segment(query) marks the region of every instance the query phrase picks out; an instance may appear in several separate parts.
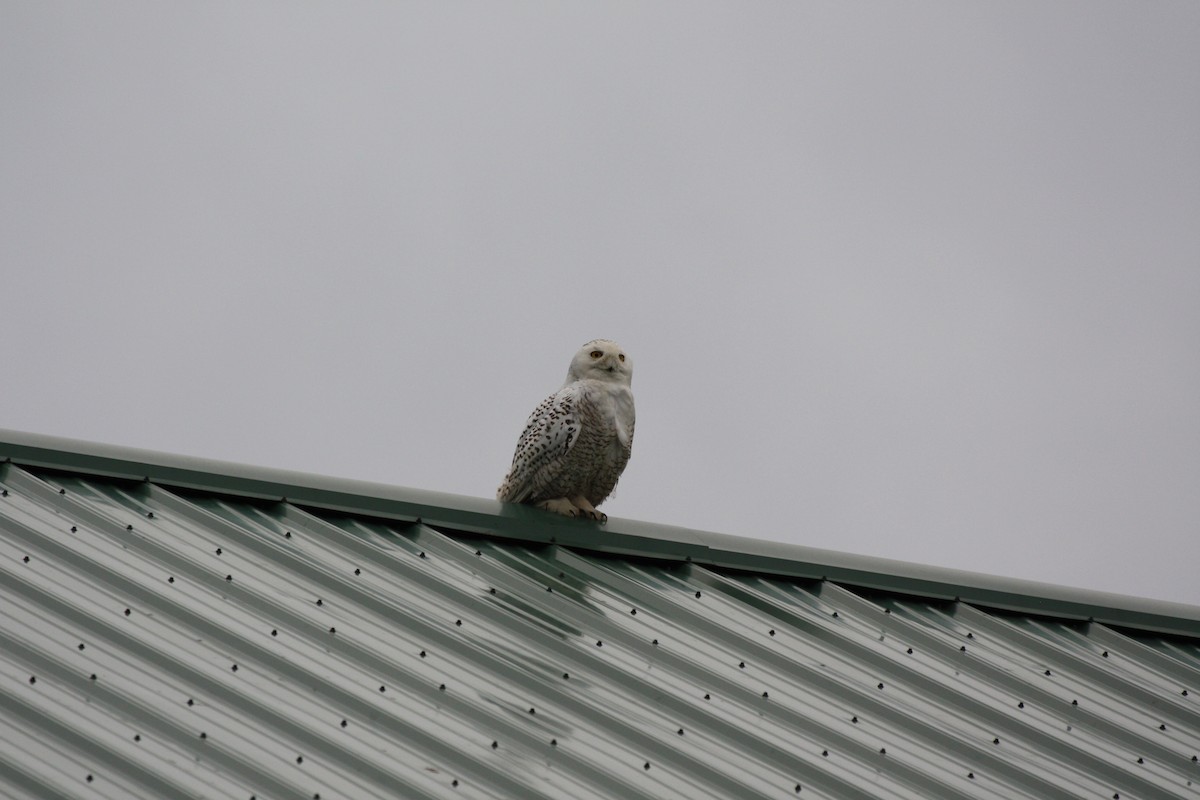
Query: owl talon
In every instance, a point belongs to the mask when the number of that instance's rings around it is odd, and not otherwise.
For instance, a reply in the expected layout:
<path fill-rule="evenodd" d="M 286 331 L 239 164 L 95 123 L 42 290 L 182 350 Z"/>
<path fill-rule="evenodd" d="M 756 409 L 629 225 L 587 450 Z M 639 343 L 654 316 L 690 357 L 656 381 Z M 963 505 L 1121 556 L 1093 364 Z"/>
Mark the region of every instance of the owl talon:
<path fill-rule="evenodd" d="M 576 517 L 585 513 L 570 502 L 567 498 L 554 498 L 541 501 L 536 504 L 538 508 L 569 517 Z"/>
<path fill-rule="evenodd" d="M 580 510 L 580 515 L 602 523 L 607 521 L 607 516 L 602 512 L 598 511 L 590 501 L 585 497 L 581 495 L 577 495 L 569 498 L 570 502 Z"/>

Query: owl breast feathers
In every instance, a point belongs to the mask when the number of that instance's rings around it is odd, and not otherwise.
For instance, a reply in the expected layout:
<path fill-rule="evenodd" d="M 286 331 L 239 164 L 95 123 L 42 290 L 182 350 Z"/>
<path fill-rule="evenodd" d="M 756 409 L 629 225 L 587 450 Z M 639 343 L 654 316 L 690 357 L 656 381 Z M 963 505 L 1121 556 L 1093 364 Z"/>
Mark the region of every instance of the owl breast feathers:
<path fill-rule="evenodd" d="M 630 457 L 635 422 L 634 403 L 631 390 L 632 362 L 615 341 L 595 340 L 584 345 L 573 357 L 564 386 L 537 406 L 529 418 L 519 440 L 509 472 L 496 493 L 499 501 L 524 503 L 569 516 L 581 516 L 604 521 L 607 516 L 595 509 L 611 494 Z"/>

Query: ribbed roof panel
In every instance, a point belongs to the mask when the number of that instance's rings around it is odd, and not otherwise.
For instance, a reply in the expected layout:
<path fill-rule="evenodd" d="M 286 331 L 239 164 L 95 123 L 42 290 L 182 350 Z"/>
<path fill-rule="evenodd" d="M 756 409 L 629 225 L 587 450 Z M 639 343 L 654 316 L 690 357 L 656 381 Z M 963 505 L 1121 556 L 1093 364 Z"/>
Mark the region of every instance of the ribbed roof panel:
<path fill-rule="evenodd" d="M 866 592 L 835 583 L 612 555 L 406 522 L 132 481 L 5 465 L 0 469 L 0 794 L 40 797 L 625 798 L 767 797 L 926 798 L 1200 797 L 1200 642 L 885 591 Z"/>

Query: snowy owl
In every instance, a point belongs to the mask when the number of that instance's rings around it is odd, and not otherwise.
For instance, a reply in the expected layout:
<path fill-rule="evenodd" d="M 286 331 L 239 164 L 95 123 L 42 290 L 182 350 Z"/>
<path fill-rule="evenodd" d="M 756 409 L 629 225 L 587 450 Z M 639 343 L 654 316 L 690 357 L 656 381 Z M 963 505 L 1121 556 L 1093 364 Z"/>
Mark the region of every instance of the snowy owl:
<path fill-rule="evenodd" d="M 517 444 L 511 467 L 496 495 L 500 501 L 531 504 L 569 517 L 581 516 L 603 521 L 608 517 L 595 509 L 610 495 L 630 457 L 635 421 L 634 401 L 631 389 L 632 363 L 620 346 L 610 340 L 596 339 L 582 346 L 572 359 L 564 386 L 539 404 L 529 418 Z"/>

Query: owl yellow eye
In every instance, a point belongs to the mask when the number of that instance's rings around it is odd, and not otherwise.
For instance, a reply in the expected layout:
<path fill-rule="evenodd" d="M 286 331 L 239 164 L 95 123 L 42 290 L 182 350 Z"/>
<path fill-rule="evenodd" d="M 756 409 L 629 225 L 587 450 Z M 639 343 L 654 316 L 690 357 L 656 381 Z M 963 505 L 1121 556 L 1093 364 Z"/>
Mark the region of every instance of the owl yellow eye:
<path fill-rule="evenodd" d="M 598 350 L 593 350 L 590 354 L 590 355 L 593 359 L 598 358 L 602 356 L 602 352 Z"/>
<path fill-rule="evenodd" d="M 627 359 L 623 353 L 618 355 L 619 361 L 623 362 Z"/>

